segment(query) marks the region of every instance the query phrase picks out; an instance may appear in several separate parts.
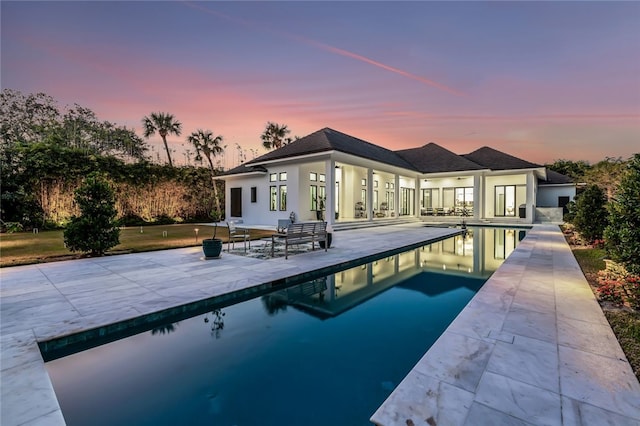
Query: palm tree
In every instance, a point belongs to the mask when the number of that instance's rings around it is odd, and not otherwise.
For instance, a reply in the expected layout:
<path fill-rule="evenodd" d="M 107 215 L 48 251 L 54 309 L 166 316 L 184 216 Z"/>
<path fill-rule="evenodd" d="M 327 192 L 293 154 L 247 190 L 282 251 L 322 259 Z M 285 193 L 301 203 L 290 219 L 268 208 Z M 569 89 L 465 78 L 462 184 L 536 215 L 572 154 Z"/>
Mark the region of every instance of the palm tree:
<path fill-rule="evenodd" d="M 221 154 L 222 154 L 224 150 L 221 144 L 224 138 L 220 135 L 214 137 L 212 131 L 199 129 L 189 135 L 187 141 L 193 145 L 197 153 L 196 160 L 200 161 L 203 155 L 207 160 L 209 165 L 211 176 L 215 203 L 217 212 L 220 212 L 221 207 L 216 184 L 215 177 L 216 176 L 213 158 Z"/>
<path fill-rule="evenodd" d="M 267 149 L 277 149 L 291 142 L 291 138 L 286 137 L 290 132 L 286 125 L 281 125 L 272 122 L 268 122 L 266 126 L 265 130 L 261 136 L 263 142 L 263 146 Z"/>
<path fill-rule="evenodd" d="M 173 115 L 168 113 L 159 112 L 157 113 L 151 113 L 149 117 L 145 116 L 142 121 L 144 128 L 144 137 L 147 138 L 153 135 L 157 132 L 161 137 L 163 141 L 167 154 L 169 164 L 172 168 L 173 165 L 166 138 L 167 134 L 173 134 L 177 136 L 181 135 L 182 126 L 181 122 L 177 121 Z"/>

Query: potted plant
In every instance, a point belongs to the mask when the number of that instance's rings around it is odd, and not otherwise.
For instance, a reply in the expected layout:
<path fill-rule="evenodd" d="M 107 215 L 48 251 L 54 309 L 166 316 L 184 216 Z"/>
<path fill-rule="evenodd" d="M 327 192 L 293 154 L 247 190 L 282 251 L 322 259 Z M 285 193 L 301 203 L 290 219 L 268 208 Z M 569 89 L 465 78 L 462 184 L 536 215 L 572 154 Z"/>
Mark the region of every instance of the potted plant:
<path fill-rule="evenodd" d="M 203 239 L 202 243 L 203 251 L 204 255 L 206 259 L 219 258 L 222 250 L 222 240 L 216 238 L 217 230 L 217 222 L 214 222 L 214 231 L 212 239 Z"/>

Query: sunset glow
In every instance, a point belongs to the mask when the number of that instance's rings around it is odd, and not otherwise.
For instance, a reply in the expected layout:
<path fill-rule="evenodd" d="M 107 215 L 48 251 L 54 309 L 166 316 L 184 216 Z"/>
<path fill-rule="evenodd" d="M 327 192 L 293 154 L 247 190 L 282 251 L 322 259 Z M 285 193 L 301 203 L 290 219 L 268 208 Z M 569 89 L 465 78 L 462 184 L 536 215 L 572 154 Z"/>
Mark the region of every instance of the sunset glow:
<path fill-rule="evenodd" d="M 595 162 L 608 157 L 628 157 L 640 148 L 640 2 L 153 2 L 2 1 L 1 6 L 2 87 L 29 93 L 44 92 L 58 100 L 61 106 L 77 103 L 95 111 L 100 119 L 131 127 L 142 135 L 141 118 L 155 110 L 173 113 L 183 124 L 183 137 L 169 137 L 169 144 L 178 151 L 176 163 L 185 163 L 186 135 L 202 127 L 224 137 L 227 148 L 226 166 L 237 164 L 236 143 L 245 149 L 250 157 L 264 153 L 259 137 L 268 121 L 287 124 L 293 136 L 303 136 L 327 126 L 391 149 L 404 149 L 434 142 L 461 155 L 485 145 L 541 164 L 562 158 Z"/>

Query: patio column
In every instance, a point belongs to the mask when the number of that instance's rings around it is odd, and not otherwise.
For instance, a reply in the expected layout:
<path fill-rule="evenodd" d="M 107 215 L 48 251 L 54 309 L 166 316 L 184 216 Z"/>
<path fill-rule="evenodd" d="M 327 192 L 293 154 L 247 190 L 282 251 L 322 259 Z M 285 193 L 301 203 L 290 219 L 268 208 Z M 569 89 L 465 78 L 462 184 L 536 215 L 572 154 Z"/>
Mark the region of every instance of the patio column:
<path fill-rule="evenodd" d="M 367 172 L 367 191 L 366 204 L 367 220 L 372 222 L 373 218 L 373 169 L 368 167 Z"/>
<path fill-rule="evenodd" d="M 473 211 L 473 217 L 475 221 L 484 216 L 484 210 L 482 206 L 484 201 L 483 186 L 483 175 L 474 175 L 473 198 L 474 196 Z"/>
<path fill-rule="evenodd" d="M 325 205 L 325 219 L 327 223 L 331 224 L 335 224 L 335 199 L 339 195 L 335 193 L 336 186 L 335 161 L 331 159 L 325 161 L 325 169 L 326 183 L 325 192 L 326 196 Z"/>
<path fill-rule="evenodd" d="M 535 205 L 536 202 L 535 197 L 535 186 L 536 182 L 534 173 L 535 172 L 531 171 L 526 174 L 526 223 L 534 223 Z M 516 206 L 517 209 L 519 206 Z"/>
<path fill-rule="evenodd" d="M 394 199 L 394 207 L 395 217 L 399 219 L 399 210 L 400 212 L 399 206 L 399 202 L 400 196 L 399 198 L 400 188 L 400 179 L 399 175 L 396 174 L 394 177 L 394 191 L 393 195 Z"/>
<path fill-rule="evenodd" d="M 415 186 L 414 197 L 414 211 L 413 213 L 414 217 L 420 218 L 421 204 L 420 202 L 421 198 L 421 186 L 420 179 L 421 178 L 417 177 L 415 179 L 415 183 L 414 188 Z"/>

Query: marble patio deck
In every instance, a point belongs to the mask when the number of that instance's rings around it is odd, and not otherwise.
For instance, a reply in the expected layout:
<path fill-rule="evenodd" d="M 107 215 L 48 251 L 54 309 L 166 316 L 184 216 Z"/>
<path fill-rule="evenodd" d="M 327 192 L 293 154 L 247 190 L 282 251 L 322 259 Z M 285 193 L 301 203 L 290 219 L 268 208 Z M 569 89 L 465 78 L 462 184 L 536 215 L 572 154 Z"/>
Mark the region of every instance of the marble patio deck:
<path fill-rule="evenodd" d="M 640 424 L 640 387 L 557 227 L 536 225 L 503 266 L 499 269 L 371 419 L 385 425 L 428 424 Z M 36 342 L 123 321 L 184 304 L 253 287 L 376 254 L 380 251 L 414 246 L 452 234 L 452 229 L 426 228 L 419 223 L 336 232 L 331 250 L 296 255 L 289 258 L 263 260 L 225 254 L 221 260 L 203 260 L 200 248 L 179 249 L 0 269 L 0 423 L 4 425 L 63 425 L 64 420 Z"/>
<path fill-rule="evenodd" d="M 556 226 L 536 225 L 517 248 L 493 275 L 371 418 L 376 425 L 476 425 L 640 425 L 640 386 L 570 249 Z"/>

